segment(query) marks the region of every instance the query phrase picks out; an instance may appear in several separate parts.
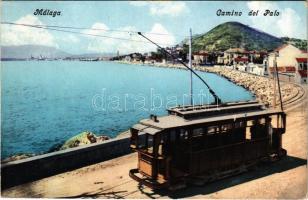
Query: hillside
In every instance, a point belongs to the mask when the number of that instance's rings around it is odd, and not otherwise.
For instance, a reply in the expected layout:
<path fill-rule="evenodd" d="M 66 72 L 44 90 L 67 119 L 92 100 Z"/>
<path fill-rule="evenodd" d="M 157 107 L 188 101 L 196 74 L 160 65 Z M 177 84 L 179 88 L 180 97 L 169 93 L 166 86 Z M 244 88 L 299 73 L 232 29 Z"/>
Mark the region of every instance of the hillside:
<path fill-rule="evenodd" d="M 303 50 L 307 50 L 307 40 L 298 39 L 294 38 L 283 37 L 280 39 L 282 39 L 284 43 L 288 43 L 293 45 L 298 48 Z"/>
<path fill-rule="evenodd" d="M 217 26 L 205 34 L 201 34 L 193 37 L 192 42 L 193 51 L 205 50 L 214 51 L 222 51 L 226 50 L 230 48 L 240 47 L 244 48 L 248 50 L 270 50 L 274 49 L 282 44 L 283 44 L 283 39 L 279 38 L 245 25 L 238 22 L 227 22 Z"/>
<path fill-rule="evenodd" d="M 2 46 L 1 49 L 1 58 L 4 59 L 24 59 L 31 58 L 31 56 L 37 58 L 41 56 L 47 58 L 63 58 L 69 56 L 70 56 L 70 54 L 53 47 L 38 45 L 20 45 L 18 46 Z"/>

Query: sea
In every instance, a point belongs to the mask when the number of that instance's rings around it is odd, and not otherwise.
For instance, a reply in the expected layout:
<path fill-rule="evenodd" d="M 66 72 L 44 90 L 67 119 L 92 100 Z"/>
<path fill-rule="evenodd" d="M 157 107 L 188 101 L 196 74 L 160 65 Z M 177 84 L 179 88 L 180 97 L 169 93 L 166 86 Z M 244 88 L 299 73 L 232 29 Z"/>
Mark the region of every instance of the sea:
<path fill-rule="evenodd" d="M 37 154 L 46 153 L 56 146 L 63 144 L 66 140 L 84 131 L 90 131 L 98 135 L 106 135 L 114 138 L 120 133 L 127 130 L 141 119 L 148 118 L 150 114 L 162 116 L 167 114 L 166 109 L 173 106 L 190 104 L 190 72 L 186 70 L 167 68 L 162 68 L 144 65 L 135 65 L 104 61 L 93 62 L 79 61 L 6 61 L 1 63 L 1 160 L 16 154 L 32 153 Z M 254 99 L 253 94 L 245 89 L 215 74 L 197 71 L 197 73 L 203 78 L 224 102 L 248 100 Z M 199 79 L 193 77 L 193 104 L 201 104 L 213 102 L 213 98 L 209 93 L 207 88 Z"/>

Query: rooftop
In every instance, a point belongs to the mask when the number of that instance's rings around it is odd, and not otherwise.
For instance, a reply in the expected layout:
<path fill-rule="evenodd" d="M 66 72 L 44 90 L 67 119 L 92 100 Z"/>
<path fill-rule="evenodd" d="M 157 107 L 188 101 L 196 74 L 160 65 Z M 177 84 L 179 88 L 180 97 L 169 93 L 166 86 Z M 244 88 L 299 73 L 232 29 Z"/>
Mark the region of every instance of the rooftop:
<path fill-rule="evenodd" d="M 204 124 L 213 125 L 218 122 L 227 123 L 233 122 L 237 120 L 248 119 L 252 119 L 258 116 L 268 116 L 274 114 L 278 114 L 282 112 L 275 110 L 267 110 L 263 104 L 258 103 L 255 101 L 250 102 L 245 102 L 231 103 L 223 105 L 218 106 L 208 105 L 204 105 L 194 106 L 193 108 L 188 106 L 183 108 L 177 107 L 169 109 L 169 115 L 167 116 L 158 117 L 157 120 L 149 119 L 144 119 L 134 126 L 135 129 L 152 134 L 159 132 L 162 130 L 193 125 L 199 125 Z"/>

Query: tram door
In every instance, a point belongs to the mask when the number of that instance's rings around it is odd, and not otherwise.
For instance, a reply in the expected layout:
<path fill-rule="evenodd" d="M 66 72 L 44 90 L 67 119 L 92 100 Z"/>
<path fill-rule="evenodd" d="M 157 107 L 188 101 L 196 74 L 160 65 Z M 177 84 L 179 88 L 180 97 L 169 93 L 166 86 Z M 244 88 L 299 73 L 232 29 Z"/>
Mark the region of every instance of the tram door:
<path fill-rule="evenodd" d="M 184 176 L 182 175 L 188 173 L 189 165 L 190 152 L 189 139 L 188 131 L 184 129 L 175 129 L 170 131 L 168 134 L 164 134 L 168 137 L 164 145 L 167 150 L 168 153 L 165 155 L 166 159 L 167 166 L 167 170 L 170 174 L 169 175 L 174 178 Z"/>
<path fill-rule="evenodd" d="M 271 124 L 272 128 L 272 133 L 270 133 L 272 138 L 271 137 L 272 149 L 273 151 L 277 151 L 281 149 L 282 147 L 282 134 L 285 133 L 286 125 L 286 115 L 284 114 L 279 115 L 271 116 L 271 118 L 269 118 L 269 123 Z"/>
<path fill-rule="evenodd" d="M 148 176 L 153 177 L 155 176 L 155 167 L 156 165 L 154 157 L 154 136 L 152 135 L 146 134 L 142 136 L 144 137 L 140 137 L 138 143 L 139 143 L 137 153 L 138 151 L 138 167 L 140 172 Z"/>

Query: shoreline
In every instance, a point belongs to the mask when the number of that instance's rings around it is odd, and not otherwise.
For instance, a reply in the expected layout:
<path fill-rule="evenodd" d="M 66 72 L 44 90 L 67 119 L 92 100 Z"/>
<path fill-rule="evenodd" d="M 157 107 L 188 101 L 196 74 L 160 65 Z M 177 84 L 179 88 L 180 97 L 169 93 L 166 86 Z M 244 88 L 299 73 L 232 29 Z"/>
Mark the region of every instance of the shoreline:
<path fill-rule="evenodd" d="M 257 100 L 263 103 L 269 107 L 273 107 L 273 102 L 274 90 L 273 79 L 269 77 L 256 75 L 245 72 L 240 71 L 226 68 L 226 66 L 220 66 L 216 65 L 212 67 L 198 66 L 193 66 L 193 69 L 202 72 L 213 73 L 225 78 L 235 84 L 242 87 L 247 90 L 254 94 Z M 287 104 L 300 93 L 301 87 L 294 83 L 288 82 L 280 81 L 280 85 L 283 104 Z M 180 64 L 176 64 L 148 63 L 133 62 L 121 61 L 113 61 L 121 64 L 125 64 L 146 66 L 168 68 L 175 69 L 179 69 L 188 70 Z M 280 103 L 278 95 L 278 88 L 277 90 L 276 106 L 278 106 Z"/>

